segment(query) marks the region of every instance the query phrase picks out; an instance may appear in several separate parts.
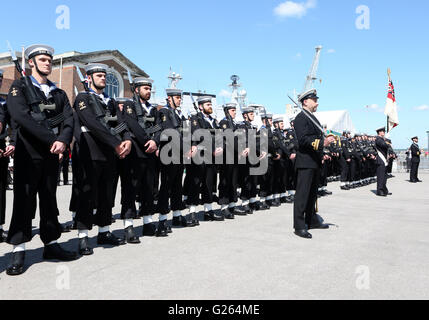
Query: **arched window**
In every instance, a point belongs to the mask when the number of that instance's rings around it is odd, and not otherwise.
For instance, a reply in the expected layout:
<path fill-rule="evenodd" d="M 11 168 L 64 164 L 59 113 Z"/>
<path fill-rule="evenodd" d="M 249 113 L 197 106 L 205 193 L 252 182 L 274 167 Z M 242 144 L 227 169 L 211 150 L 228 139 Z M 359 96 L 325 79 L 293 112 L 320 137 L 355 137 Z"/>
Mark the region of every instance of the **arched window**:
<path fill-rule="evenodd" d="M 119 81 L 115 75 L 111 73 L 108 73 L 106 77 L 106 86 L 105 90 L 104 90 L 107 95 L 112 98 L 117 97 L 119 97 L 120 93 L 120 88 Z"/>

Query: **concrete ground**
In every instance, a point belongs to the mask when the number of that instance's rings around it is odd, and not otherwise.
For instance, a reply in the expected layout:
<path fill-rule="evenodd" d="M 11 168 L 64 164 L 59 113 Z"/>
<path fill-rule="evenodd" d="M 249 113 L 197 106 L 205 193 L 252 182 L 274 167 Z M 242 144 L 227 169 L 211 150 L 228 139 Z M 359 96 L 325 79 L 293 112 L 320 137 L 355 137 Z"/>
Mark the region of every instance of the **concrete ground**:
<path fill-rule="evenodd" d="M 26 272 L 18 277 L 7 276 L 5 270 L 9 262 L 11 246 L 0 243 L 0 299 L 204 299 L 248 299 L 261 300 L 284 299 L 429 299 L 429 273 L 426 268 L 429 264 L 429 174 L 421 174 L 422 184 L 409 184 L 407 174 L 396 174 L 396 178 L 388 180 L 388 186 L 393 195 L 387 198 L 376 197 L 373 192 L 375 185 L 349 191 L 340 191 L 338 182 L 328 185 L 334 195 L 319 200 L 320 213 L 326 221 L 335 225 L 329 230 L 312 230 L 313 240 L 305 240 L 293 235 L 293 205 L 289 204 L 267 211 L 225 222 L 202 222 L 200 227 L 188 229 L 177 229 L 167 238 L 142 238 L 141 245 L 126 245 L 118 248 L 96 247 L 94 255 L 67 263 L 42 261 L 42 244 L 38 235 L 27 245 Z M 61 186 L 58 195 L 62 223 L 71 220 L 67 209 L 71 187 Z M 70 249 L 77 248 L 76 231 L 62 235 L 60 240 Z M 11 212 L 12 194 L 8 191 L 7 230 Z M 122 222 L 118 220 L 112 227 L 116 234 L 122 235 Z M 92 246 L 96 246 L 96 228 L 90 233 Z M 141 221 L 136 221 L 137 230 L 141 233 Z M 114 212 L 121 211 L 118 205 Z"/>

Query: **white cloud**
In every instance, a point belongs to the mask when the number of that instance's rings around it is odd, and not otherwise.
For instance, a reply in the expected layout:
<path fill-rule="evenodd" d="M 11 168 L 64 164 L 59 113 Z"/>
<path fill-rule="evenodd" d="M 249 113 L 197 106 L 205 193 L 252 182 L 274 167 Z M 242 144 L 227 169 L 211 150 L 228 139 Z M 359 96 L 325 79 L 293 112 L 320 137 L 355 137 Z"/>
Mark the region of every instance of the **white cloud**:
<path fill-rule="evenodd" d="M 334 49 L 330 49 L 326 52 L 330 53 L 334 53 L 337 51 Z"/>
<path fill-rule="evenodd" d="M 217 96 L 223 98 L 230 98 L 232 97 L 232 93 L 229 91 L 224 89 L 222 90 L 221 90 Z"/>
<path fill-rule="evenodd" d="M 384 108 L 383 108 L 376 104 L 370 104 L 372 105 L 367 105 L 366 108 L 368 111 L 380 112 L 384 112 Z"/>
<path fill-rule="evenodd" d="M 300 3 L 292 1 L 286 1 L 278 5 L 274 10 L 274 14 L 277 16 L 284 18 L 301 18 L 307 14 L 308 9 L 311 9 L 316 7 L 316 0 L 308 0 L 305 2 L 300 2 Z"/>
<path fill-rule="evenodd" d="M 297 53 L 294 58 L 299 59 L 303 58 L 302 57 L 302 54 L 301 53 Z"/>
<path fill-rule="evenodd" d="M 427 105 L 420 105 L 422 106 L 415 107 L 414 110 L 420 111 L 424 111 L 429 110 L 429 106 Z"/>

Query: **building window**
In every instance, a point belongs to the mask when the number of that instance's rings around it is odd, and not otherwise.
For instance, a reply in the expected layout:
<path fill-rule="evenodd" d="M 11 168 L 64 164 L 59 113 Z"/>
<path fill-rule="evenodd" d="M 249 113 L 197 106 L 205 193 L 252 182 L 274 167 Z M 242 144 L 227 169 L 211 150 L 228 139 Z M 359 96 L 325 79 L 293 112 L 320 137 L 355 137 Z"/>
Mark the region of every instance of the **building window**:
<path fill-rule="evenodd" d="M 111 73 L 108 73 L 106 77 L 106 87 L 104 91 L 108 96 L 112 98 L 119 97 L 120 93 L 120 90 L 119 81 L 115 75 Z"/>

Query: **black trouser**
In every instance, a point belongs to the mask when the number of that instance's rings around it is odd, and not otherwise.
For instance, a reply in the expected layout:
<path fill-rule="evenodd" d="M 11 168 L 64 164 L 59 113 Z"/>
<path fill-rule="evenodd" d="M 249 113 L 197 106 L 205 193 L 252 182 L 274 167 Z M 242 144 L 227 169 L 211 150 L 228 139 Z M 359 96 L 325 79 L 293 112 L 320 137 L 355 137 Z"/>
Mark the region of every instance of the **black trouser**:
<path fill-rule="evenodd" d="M 137 210 L 135 205 L 135 201 L 137 194 L 141 205 L 141 209 L 140 213 L 145 216 L 153 215 L 155 211 L 152 190 L 154 182 L 154 158 L 138 158 L 135 152 L 132 151 L 131 154 L 119 162 L 119 166 L 121 182 L 121 202 L 122 206 L 121 213 L 121 219 L 132 219 L 136 217 Z"/>
<path fill-rule="evenodd" d="M 418 179 L 418 174 L 419 162 L 413 162 L 412 160 L 411 164 L 410 181 L 417 181 Z"/>
<path fill-rule="evenodd" d="M 329 164 L 330 162 L 325 160 L 322 165 L 322 167 L 320 171 L 320 175 L 319 188 L 324 187 L 328 186 L 327 185 L 328 170 Z"/>
<path fill-rule="evenodd" d="M 136 217 L 137 212 L 135 204 L 136 197 L 137 191 L 137 186 L 136 171 L 138 158 L 133 148 L 131 152 L 125 159 L 120 160 L 118 164 L 118 169 L 121 182 L 121 219 L 132 219 Z"/>
<path fill-rule="evenodd" d="M 273 168 L 273 160 L 269 159 L 268 160 L 268 166 L 266 175 L 260 176 L 260 189 L 259 196 L 261 197 L 265 197 L 269 196 L 273 194 L 273 185 L 274 181 Z"/>
<path fill-rule="evenodd" d="M 69 169 L 69 162 L 70 164 L 69 154 L 67 150 L 64 154 L 63 152 L 63 158 L 61 163 L 60 163 L 58 175 L 58 182 L 60 182 L 61 174 L 62 171 L 64 184 L 68 184 L 69 178 L 68 179 Z"/>
<path fill-rule="evenodd" d="M 385 164 L 381 161 L 378 161 L 377 164 L 377 192 L 381 192 L 387 194 L 388 192 L 387 185 L 386 187 L 387 179 L 387 168 Z"/>
<path fill-rule="evenodd" d="M 161 164 L 161 184 L 159 192 L 158 207 L 158 213 L 165 215 L 169 213 L 169 199 L 171 203 L 171 210 L 173 211 L 184 210 L 186 207 L 182 201 L 183 189 L 183 178 L 184 166 L 180 164 L 173 164 L 165 165 Z"/>
<path fill-rule="evenodd" d="M 141 204 L 140 214 L 144 216 L 149 216 L 154 214 L 156 210 L 154 203 L 154 199 L 153 186 L 155 182 L 155 173 L 156 163 L 157 159 L 153 156 L 149 156 L 148 158 L 144 158 L 138 159 L 137 164 L 135 171 L 135 175 L 133 178 L 136 184 L 136 192 L 138 193 Z"/>
<path fill-rule="evenodd" d="M 85 140 L 82 140 L 78 148 L 74 148 L 74 153 L 79 149 L 79 165 L 75 167 L 75 155 L 73 155 L 73 169 L 77 171 L 72 172 L 76 181 L 76 214 L 75 218 L 78 230 L 91 230 L 94 222 L 97 226 L 102 227 L 110 226 L 112 222 L 112 210 L 113 188 L 116 172 L 116 161 L 117 159 L 112 149 L 111 154 L 107 155 L 107 161 L 93 161 L 90 156 L 89 150 Z M 97 211 L 95 217 L 93 213 L 94 208 Z"/>
<path fill-rule="evenodd" d="M 277 161 L 273 161 L 273 186 L 272 191 L 273 189 L 273 194 L 279 194 L 284 193 L 286 192 L 287 174 L 287 166 L 286 168 L 287 163 L 285 159 L 281 158 L 283 159 L 281 159 Z"/>
<path fill-rule="evenodd" d="M 6 201 L 6 191 L 9 183 L 8 180 L 8 167 L 9 159 L 7 158 L 0 158 L 0 226 L 4 225 L 5 223 Z"/>
<path fill-rule="evenodd" d="M 286 189 L 289 191 L 296 190 L 296 180 L 295 163 L 295 159 L 293 160 L 288 159 L 287 162 L 287 182 Z"/>
<path fill-rule="evenodd" d="M 239 168 L 238 175 L 242 177 L 241 188 L 241 193 L 240 198 L 244 201 L 252 199 L 250 198 L 255 198 L 257 195 L 257 190 L 258 176 L 251 176 L 250 174 L 250 170 L 251 166 L 249 165 L 239 165 Z"/>
<path fill-rule="evenodd" d="M 217 172 L 215 164 L 202 164 L 200 165 L 192 164 L 187 167 L 186 177 L 185 181 L 188 181 L 189 185 L 188 194 L 188 198 L 187 203 L 190 205 L 199 205 L 200 193 L 204 204 L 209 204 L 213 203 L 213 186 L 215 183 Z"/>
<path fill-rule="evenodd" d="M 320 174 L 320 169 L 297 169 L 297 182 L 294 206 L 294 230 L 305 230 L 305 223 L 309 227 L 314 226 L 319 224 L 315 211 Z"/>
<path fill-rule="evenodd" d="M 58 162 L 58 155 L 47 155 L 43 160 L 34 160 L 27 151 L 23 143 L 18 139 L 16 146 L 14 160 L 14 197 L 12 217 L 11 223 L 8 234 L 7 242 L 13 245 L 17 245 L 31 241 L 32 237 L 32 219 L 35 214 L 37 206 L 37 194 L 39 197 L 40 227 L 40 237 L 43 243 L 47 244 L 60 238 L 61 234 L 61 227 L 58 221 L 56 199 L 57 180 L 59 160 Z"/>
<path fill-rule="evenodd" d="M 347 162 L 347 160 L 345 158 L 341 157 L 339 163 L 340 161 L 341 171 L 341 182 L 343 182 L 344 183 L 349 181 L 350 167 L 350 162 Z"/>
<path fill-rule="evenodd" d="M 351 161 L 350 168 L 350 173 L 351 171 L 350 178 L 351 182 L 359 181 L 360 179 L 360 160 L 355 158 L 354 157 Z"/>
<path fill-rule="evenodd" d="M 238 165 L 232 164 L 226 164 L 221 166 L 220 172 L 219 193 L 219 205 L 226 205 L 237 202 L 238 198 L 237 194 L 238 180 Z"/>

